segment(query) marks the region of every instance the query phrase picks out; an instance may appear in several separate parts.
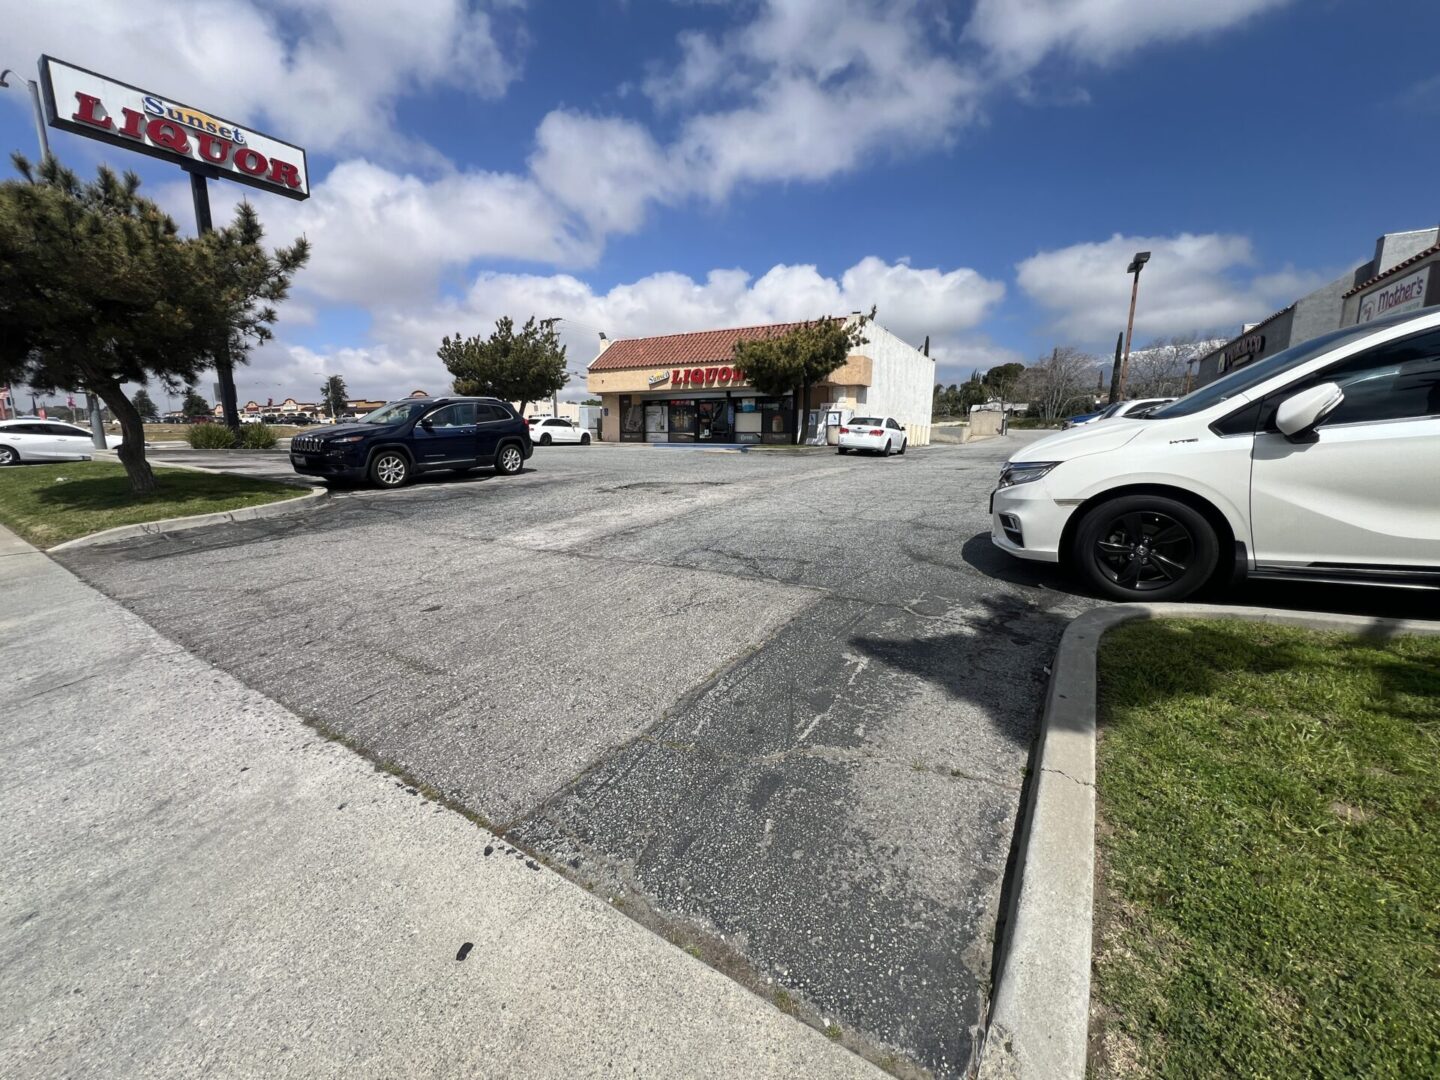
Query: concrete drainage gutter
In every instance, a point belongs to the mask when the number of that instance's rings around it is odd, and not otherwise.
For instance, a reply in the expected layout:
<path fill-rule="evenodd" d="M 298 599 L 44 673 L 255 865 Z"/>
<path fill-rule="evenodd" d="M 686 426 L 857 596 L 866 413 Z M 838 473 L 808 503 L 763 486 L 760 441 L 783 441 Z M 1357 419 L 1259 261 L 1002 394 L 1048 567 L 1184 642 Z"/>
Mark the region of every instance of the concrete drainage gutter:
<path fill-rule="evenodd" d="M 1103 634 L 1123 622 L 1151 618 L 1194 618 L 1253 621 L 1380 637 L 1408 634 L 1440 635 L 1440 623 L 1253 608 L 1179 604 L 1132 604 L 1093 610 L 1074 619 L 1063 635 L 1052 669 L 1042 724 L 1036 770 L 1024 816 L 1010 912 L 997 964 L 997 982 L 977 1073 L 982 1080 L 1059 1080 L 1084 1077 L 1086 1069 L 1093 907 L 1095 803 L 1096 659 Z"/>
<path fill-rule="evenodd" d="M 120 526 L 62 543 L 46 550 L 48 554 L 85 547 L 107 544 L 142 536 L 173 533 L 225 523 L 270 518 L 314 508 L 319 502 L 330 499 L 329 489 L 312 490 L 295 498 L 225 511 Z"/>

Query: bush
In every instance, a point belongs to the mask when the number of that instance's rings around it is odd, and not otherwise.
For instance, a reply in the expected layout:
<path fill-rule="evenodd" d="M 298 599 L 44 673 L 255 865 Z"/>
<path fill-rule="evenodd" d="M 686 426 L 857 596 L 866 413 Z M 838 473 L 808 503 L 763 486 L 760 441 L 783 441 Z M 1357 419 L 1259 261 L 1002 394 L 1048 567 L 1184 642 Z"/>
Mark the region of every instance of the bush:
<path fill-rule="evenodd" d="M 189 443 L 194 449 L 233 449 L 236 444 L 233 432 L 224 424 L 191 424 L 186 436 Z"/>
<path fill-rule="evenodd" d="M 270 449 L 276 446 L 278 438 L 273 429 L 269 425 L 259 424 L 241 425 L 240 446 L 246 449 Z"/>

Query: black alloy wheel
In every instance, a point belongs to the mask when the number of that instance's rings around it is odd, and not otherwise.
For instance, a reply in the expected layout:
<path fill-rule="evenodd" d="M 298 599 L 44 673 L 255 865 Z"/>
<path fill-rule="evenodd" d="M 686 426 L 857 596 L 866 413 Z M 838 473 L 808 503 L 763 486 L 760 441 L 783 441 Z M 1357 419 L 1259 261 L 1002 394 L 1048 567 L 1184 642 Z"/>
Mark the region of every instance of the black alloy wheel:
<path fill-rule="evenodd" d="M 547 446 L 551 445 L 552 439 L 549 433 L 543 433 L 538 443 L 543 446 Z"/>
<path fill-rule="evenodd" d="M 1201 513 L 1180 502 L 1157 496 L 1130 496 L 1095 507 L 1082 521 L 1076 537 L 1075 554 L 1083 575 L 1102 593 L 1120 600 L 1172 600 L 1193 594 L 1214 576 L 1218 560 L 1218 540 L 1214 529 Z"/>

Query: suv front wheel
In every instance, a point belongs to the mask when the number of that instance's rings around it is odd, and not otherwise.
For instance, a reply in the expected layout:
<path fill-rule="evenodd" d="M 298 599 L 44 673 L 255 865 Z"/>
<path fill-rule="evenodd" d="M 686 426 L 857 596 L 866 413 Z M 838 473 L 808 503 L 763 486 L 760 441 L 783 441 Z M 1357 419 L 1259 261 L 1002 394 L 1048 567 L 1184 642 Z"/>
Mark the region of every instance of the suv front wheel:
<path fill-rule="evenodd" d="M 397 488 L 406 484 L 410 474 L 410 464 L 404 454 L 394 450 L 382 450 L 375 455 L 370 464 L 369 474 L 372 481 L 379 486 L 385 488 Z"/>
<path fill-rule="evenodd" d="M 1203 587 L 1215 573 L 1219 558 L 1219 542 L 1214 528 L 1199 512 L 1184 503 L 1156 495 L 1134 495 L 1106 502 L 1090 510 L 1079 524 L 1072 553 L 1080 573 L 1095 588 L 1108 597 L 1129 601 L 1162 601 L 1182 599 Z"/>

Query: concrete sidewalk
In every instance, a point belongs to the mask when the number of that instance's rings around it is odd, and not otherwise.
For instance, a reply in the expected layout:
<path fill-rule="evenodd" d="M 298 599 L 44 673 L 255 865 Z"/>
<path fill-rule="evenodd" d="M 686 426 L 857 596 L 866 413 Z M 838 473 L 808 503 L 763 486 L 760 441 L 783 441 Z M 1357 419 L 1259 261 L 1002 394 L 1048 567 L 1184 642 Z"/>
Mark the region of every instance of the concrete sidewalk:
<path fill-rule="evenodd" d="M 491 835 L 323 739 L 288 711 L 192 655 L 0 528 L 0 751 L 6 764 L 0 803 L 0 1076 L 89 1076 L 876 1077 L 878 1071 L 553 873 L 507 854 Z"/>

